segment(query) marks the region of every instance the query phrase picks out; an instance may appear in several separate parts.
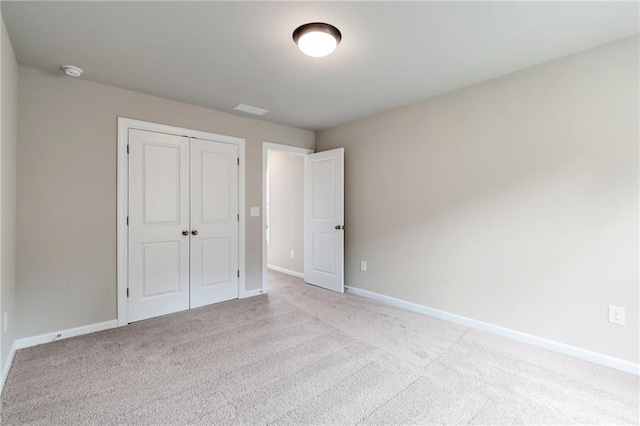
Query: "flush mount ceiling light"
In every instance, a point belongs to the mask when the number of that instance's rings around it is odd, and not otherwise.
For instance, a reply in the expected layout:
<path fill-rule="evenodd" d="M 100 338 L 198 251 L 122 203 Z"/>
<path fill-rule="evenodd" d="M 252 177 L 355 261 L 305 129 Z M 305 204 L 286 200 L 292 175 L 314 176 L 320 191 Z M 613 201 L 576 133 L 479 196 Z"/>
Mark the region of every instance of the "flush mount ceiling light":
<path fill-rule="evenodd" d="M 62 68 L 67 75 L 71 77 L 79 77 L 83 74 L 83 70 L 81 68 L 71 65 L 63 65 Z"/>
<path fill-rule="evenodd" d="M 329 24 L 325 23 L 314 22 L 303 25 L 297 28 L 293 33 L 293 39 L 301 51 L 307 55 L 313 57 L 323 57 L 329 55 L 334 51 L 341 40 L 341 33 L 337 28 Z"/>

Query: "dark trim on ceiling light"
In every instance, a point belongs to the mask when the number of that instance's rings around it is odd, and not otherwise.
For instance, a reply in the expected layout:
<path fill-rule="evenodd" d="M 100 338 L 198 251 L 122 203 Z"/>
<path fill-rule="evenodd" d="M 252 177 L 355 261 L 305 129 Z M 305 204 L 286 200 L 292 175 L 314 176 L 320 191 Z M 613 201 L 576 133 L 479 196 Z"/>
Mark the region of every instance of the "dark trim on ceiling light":
<path fill-rule="evenodd" d="M 340 43 L 342 36 L 340 31 L 334 26 L 327 23 L 314 22 L 312 23 L 308 23 L 300 26 L 294 30 L 293 35 L 293 41 L 297 44 L 299 39 L 305 34 L 309 32 L 324 32 L 329 34 L 335 38 L 336 44 Z"/>

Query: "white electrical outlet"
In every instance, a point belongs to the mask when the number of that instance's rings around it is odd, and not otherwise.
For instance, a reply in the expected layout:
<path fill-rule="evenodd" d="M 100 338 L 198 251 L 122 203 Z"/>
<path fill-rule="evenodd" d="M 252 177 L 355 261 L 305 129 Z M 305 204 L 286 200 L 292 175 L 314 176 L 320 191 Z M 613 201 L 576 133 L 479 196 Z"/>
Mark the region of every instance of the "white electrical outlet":
<path fill-rule="evenodd" d="M 250 216 L 253 217 L 259 217 L 260 213 L 260 211 L 259 207 L 251 207 L 250 210 Z"/>
<path fill-rule="evenodd" d="M 294 260 L 294 250 L 291 250 L 290 255 L 292 260 L 293 258 Z"/>
<path fill-rule="evenodd" d="M 611 305 L 609 305 L 609 322 L 615 324 L 621 325 L 625 325 L 625 308 Z"/>
<path fill-rule="evenodd" d="M 361 261 L 360 264 L 360 268 L 362 272 L 366 272 L 367 270 L 367 265 L 366 261 Z"/>
<path fill-rule="evenodd" d="M 4 332 L 6 332 L 8 327 L 8 312 L 5 312 L 4 315 L 3 328 Z"/>

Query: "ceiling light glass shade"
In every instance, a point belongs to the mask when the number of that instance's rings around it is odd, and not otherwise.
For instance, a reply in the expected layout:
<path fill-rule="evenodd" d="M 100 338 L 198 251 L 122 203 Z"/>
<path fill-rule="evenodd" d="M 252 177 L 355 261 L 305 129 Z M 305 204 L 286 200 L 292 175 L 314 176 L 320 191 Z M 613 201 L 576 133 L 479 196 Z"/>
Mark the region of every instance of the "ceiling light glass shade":
<path fill-rule="evenodd" d="M 293 34 L 293 38 L 302 52 L 311 57 L 323 57 L 332 53 L 336 48 L 341 39 L 341 32 L 335 27 L 325 23 L 310 23 L 301 26 L 296 29 Z"/>

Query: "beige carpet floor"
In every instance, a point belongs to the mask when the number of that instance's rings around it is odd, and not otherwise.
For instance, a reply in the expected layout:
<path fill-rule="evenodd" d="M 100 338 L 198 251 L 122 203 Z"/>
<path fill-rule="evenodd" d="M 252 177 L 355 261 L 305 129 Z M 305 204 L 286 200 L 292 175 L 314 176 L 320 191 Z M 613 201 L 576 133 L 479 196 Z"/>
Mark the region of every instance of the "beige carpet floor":
<path fill-rule="evenodd" d="M 124 327 L 17 351 L 2 397 L 2 424 L 345 424 L 639 424 L 639 381 L 638 377 L 446 322 L 381 304 L 352 295 L 340 295 L 304 284 L 301 280 L 271 272 L 269 295 L 234 301 L 140 322 Z"/>

